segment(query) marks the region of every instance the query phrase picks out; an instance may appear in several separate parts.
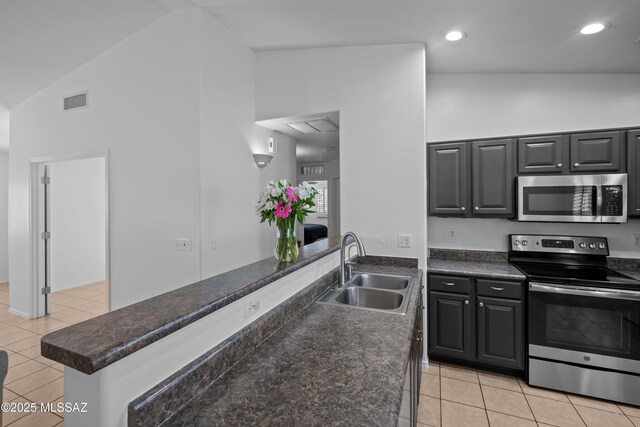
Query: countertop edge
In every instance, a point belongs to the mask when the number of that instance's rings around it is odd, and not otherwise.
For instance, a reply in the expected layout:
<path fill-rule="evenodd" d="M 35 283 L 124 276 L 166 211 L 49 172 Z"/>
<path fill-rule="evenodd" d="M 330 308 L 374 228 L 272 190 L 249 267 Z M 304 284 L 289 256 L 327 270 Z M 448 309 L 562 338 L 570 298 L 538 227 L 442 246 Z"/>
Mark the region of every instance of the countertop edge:
<path fill-rule="evenodd" d="M 317 247 L 310 247 L 308 256 L 301 250 L 301 257 L 295 262 L 280 269 L 241 285 L 230 293 L 211 301 L 204 301 L 200 306 L 146 330 L 142 330 L 133 337 L 126 337 L 122 339 L 115 339 L 112 346 L 95 352 L 73 350 L 67 343 L 75 345 L 87 336 L 85 332 L 80 332 L 80 328 L 94 327 L 98 329 L 109 322 L 111 317 L 115 322 L 119 316 L 113 313 L 123 314 L 123 309 L 135 316 L 136 307 L 157 299 L 166 299 L 185 292 L 185 288 L 199 284 L 224 275 L 240 274 L 254 266 L 261 263 L 273 263 L 276 269 L 278 264 L 274 257 L 268 258 L 192 284 L 162 294 L 97 317 L 50 333 L 41 338 L 41 354 L 45 357 L 89 375 L 100 370 L 171 334 L 245 296 L 340 249 L 340 236 L 335 236 L 318 242 Z"/>

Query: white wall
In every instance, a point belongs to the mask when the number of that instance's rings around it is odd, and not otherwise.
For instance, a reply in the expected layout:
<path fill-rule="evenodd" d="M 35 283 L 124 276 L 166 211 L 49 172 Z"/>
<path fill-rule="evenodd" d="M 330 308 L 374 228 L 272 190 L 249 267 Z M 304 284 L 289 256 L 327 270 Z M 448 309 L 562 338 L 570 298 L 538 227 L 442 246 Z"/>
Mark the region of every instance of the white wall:
<path fill-rule="evenodd" d="M 51 238 L 50 242 L 51 252 L 51 287 L 53 292 L 105 280 L 105 158 L 93 158 L 80 160 L 57 162 L 50 164 L 50 212 Z"/>
<path fill-rule="evenodd" d="M 199 277 L 199 169 L 200 13 L 195 10 L 180 10 L 165 16 L 77 69 L 11 111 L 10 235 L 11 307 L 15 312 L 29 313 L 29 159 L 33 157 L 106 148 L 110 148 L 111 223 L 111 308 L 115 309 L 159 293 L 196 281 Z M 83 90 L 89 90 L 89 108 L 77 111 L 61 112 L 61 97 Z M 175 237 L 193 239 L 194 252 L 177 252 L 173 250 Z"/>
<path fill-rule="evenodd" d="M 8 253 L 8 182 L 9 174 L 8 170 L 9 164 L 9 154 L 6 152 L 0 152 L 0 283 L 8 282 L 9 278 Z"/>
<path fill-rule="evenodd" d="M 598 75 L 594 74 L 574 75 L 521 74 L 509 75 L 437 75 L 427 75 L 427 134 L 429 142 L 536 133 L 545 133 L 605 128 L 640 126 L 640 74 L 615 75 Z M 461 219 L 428 217 L 428 246 L 445 248 L 507 250 L 507 235 L 511 233 L 538 233 L 584 235 L 601 235 L 609 238 L 612 256 L 640 258 L 640 252 L 632 250 L 630 233 L 640 230 L 640 220 L 633 220 L 620 225 L 520 223 L 503 219 Z M 458 236 L 455 241 L 448 240 L 448 228 L 456 228 Z"/>
<path fill-rule="evenodd" d="M 269 165 L 263 169 L 256 167 L 252 153 L 267 153 L 267 140 L 274 132 L 255 124 L 255 53 L 245 46 L 223 26 L 205 12 L 202 16 L 202 57 L 200 119 L 200 168 L 201 190 L 202 246 L 201 270 L 204 278 L 274 255 L 276 228 L 260 222 L 254 211 L 259 194 L 270 180 L 285 179 L 296 183 L 295 141 L 286 135 L 278 134 L 278 151 Z M 211 241 L 217 239 L 218 249 L 212 248 Z"/>
<path fill-rule="evenodd" d="M 424 242 L 426 215 L 424 204 L 425 184 L 424 172 L 425 108 L 425 50 L 421 44 L 291 50 L 257 53 L 257 80 L 256 115 L 257 120 L 312 114 L 321 111 L 340 111 L 341 231 L 355 231 L 362 237 L 369 253 L 424 258 L 425 251 Z M 397 237 L 399 233 L 413 234 L 413 247 L 408 249 L 397 248 Z"/>
<path fill-rule="evenodd" d="M 270 179 L 295 179 L 295 147 L 292 140 L 279 134 L 279 150 L 268 168 L 258 169 L 251 153 L 267 151 L 267 139 L 273 132 L 254 124 L 254 54 L 212 17 L 198 8 L 176 10 L 161 18 L 64 77 L 11 111 L 12 154 L 11 159 L 10 229 L 11 307 L 14 312 L 29 314 L 29 187 L 28 160 L 32 157 L 110 148 L 111 304 L 114 309 L 272 255 L 276 230 L 258 222 L 254 209 L 258 194 Z M 89 89 L 89 108 L 71 112 L 60 112 L 61 97 Z M 192 238 L 192 252 L 174 251 L 175 238 Z M 212 249 L 211 238 L 216 238 L 218 249 Z"/>

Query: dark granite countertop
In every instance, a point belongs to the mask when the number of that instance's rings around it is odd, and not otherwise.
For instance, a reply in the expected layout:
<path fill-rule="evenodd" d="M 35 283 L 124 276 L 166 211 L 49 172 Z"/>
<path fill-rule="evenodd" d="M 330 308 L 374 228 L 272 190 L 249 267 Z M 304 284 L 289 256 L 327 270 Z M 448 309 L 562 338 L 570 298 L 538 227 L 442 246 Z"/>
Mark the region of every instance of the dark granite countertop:
<path fill-rule="evenodd" d="M 445 274 L 483 278 L 524 281 L 526 279 L 525 275 L 507 261 L 491 261 L 455 260 L 429 259 L 427 265 L 427 269 L 428 273 Z"/>
<path fill-rule="evenodd" d="M 293 263 L 278 263 L 274 257 L 259 261 L 131 305 L 100 316 L 45 335 L 41 342 L 41 352 L 43 356 L 87 374 L 91 374 L 123 358 L 241 298 L 315 261 L 340 248 L 340 235 L 318 241 L 301 249 L 298 259 Z"/>
<path fill-rule="evenodd" d="M 211 426 L 215 425 L 244 426 L 291 426 L 306 425 L 395 426 L 398 420 L 411 344 L 422 274 L 418 268 L 388 267 L 377 265 L 358 265 L 356 270 L 407 275 L 413 276 L 414 285 L 406 315 L 361 310 L 318 303 L 313 303 L 286 323 L 262 344 L 162 425 L 167 426 Z"/>

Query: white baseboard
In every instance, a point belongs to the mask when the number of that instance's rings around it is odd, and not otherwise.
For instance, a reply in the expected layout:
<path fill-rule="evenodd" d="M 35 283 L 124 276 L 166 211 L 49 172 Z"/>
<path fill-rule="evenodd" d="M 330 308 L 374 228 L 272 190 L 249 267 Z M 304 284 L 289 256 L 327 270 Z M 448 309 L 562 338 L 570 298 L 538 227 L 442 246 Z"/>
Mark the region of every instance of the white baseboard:
<path fill-rule="evenodd" d="M 52 292 L 57 292 L 66 290 L 74 288 L 88 285 L 107 280 L 104 278 L 100 278 L 98 279 L 97 279 L 75 283 L 62 285 L 58 285 L 52 286 Z"/>
<path fill-rule="evenodd" d="M 29 314 L 15 309 L 9 308 L 9 313 L 23 317 L 27 318 L 27 319 L 31 318 Z"/>

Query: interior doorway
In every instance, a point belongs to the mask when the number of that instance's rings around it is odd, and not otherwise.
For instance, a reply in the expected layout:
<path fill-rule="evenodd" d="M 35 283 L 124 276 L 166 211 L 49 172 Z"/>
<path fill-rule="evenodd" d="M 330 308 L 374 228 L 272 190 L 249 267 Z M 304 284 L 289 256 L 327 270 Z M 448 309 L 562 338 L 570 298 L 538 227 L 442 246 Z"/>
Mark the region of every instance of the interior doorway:
<path fill-rule="evenodd" d="M 299 228 L 298 239 L 304 245 L 312 243 L 320 239 L 341 234 L 340 219 L 340 115 L 338 111 L 263 120 L 256 123 L 273 130 L 286 134 L 296 141 L 296 155 L 297 177 L 298 184 L 306 180 L 319 191 L 316 201 L 315 213 L 306 217 L 303 226 Z"/>
<path fill-rule="evenodd" d="M 109 277 L 108 180 L 108 152 L 104 151 L 88 153 L 32 159 L 32 231 L 32 290 L 31 318 L 36 318 L 63 311 L 68 318 L 59 320 L 77 321 L 84 317 L 89 318 L 108 311 L 110 306 Z"/>

